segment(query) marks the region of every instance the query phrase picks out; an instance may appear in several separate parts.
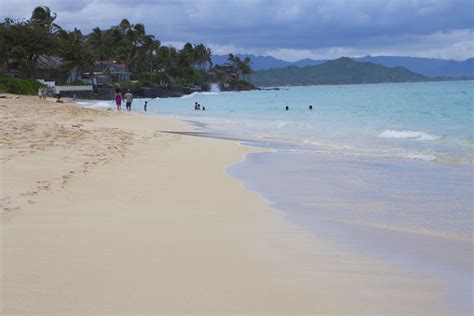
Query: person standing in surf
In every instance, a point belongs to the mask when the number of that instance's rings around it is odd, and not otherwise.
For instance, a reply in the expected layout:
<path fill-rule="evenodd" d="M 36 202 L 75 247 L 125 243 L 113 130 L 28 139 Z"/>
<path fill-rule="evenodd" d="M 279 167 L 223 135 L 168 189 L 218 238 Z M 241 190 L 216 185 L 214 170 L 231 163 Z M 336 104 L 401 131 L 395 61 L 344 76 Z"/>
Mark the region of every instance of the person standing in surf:
<path fill-rule="evenodd" d="M 124 97 L 125 97 L 126 101 L 126 108 L 128 112 L 131 112 L 131 107 L 133 99 L 133 95 L 130 90 L 127 90 L 127 92 Z"/>
<path fill-rule="evenodd" d="M 114 97 L 115 102 L 117 111 L 121 111 L 122 96 L 121 93 L 120 89 L 116 89 Z"/>

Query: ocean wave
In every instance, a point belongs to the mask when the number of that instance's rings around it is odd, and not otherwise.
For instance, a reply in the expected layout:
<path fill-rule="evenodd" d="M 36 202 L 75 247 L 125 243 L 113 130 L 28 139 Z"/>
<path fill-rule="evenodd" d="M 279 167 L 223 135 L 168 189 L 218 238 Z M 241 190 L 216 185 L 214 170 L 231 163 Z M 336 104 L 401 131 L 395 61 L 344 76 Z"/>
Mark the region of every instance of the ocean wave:
<path fill-rule="evenodd" d="M 100 102 L 95 102 L 93 105 L 93 107 L 100 108 L 108 108 L 112 106 L 113 105 L 114 105 L 113 101 L 98 101 Z"/>
<path fill-rule="evenodd" d="M 186 99 L 195 97 L 201 95 L 218 95 L 221 93 L 215 92 L 193 92 L 193 93 L 186 95 L 181 96 L 181 98 L 185 98 Z"/>
<path fill-rule="evenodd" d="M 349 145 L 339 145 L 322 142 L 319 141 L 309 140 L 304 139 L 303 141 L 303 145 L 304 144 L 321 147 L 329 147 L 334 149 L 347 150 L 353 150 L 358 149 L 354 147 Z"/>
<path fill-rule="evenodd" d="M 287 127 L 290 123 L 291 122 L 286 122 L 282 121 L 284 122 L 277 122 L 275 123 L 278 128 L 280 128 Z"/>
<path fill-rule="evenodd" d="M 305 129 L 310 128 L 313 126 L 312 125 L 307 123 L 295 121 L 274 121 L 269 124 L 273 127 L 274 126 L 280 129 L 283 128 L 303 128 Z"/>
<path fill-rule="evenodd" d="M 427 133 L 414 131 L 401 131 L 389 130 L 385 130 L 384 132 L 377 136 L 379 137 L 388 138 L 408 139 L 426 141 L 430 141 L 437 140 L 441 138 L 441 136 L 433 135 Z"/>
<path fill-rule="evenodd" d="M 412 159 L 414 160 L 431 161 L 437 160 L 437 158 L 435 155 L 429 154 L 416 153 L 412 153 L 408 152 L 410 153 L 401 153 L 399 156 L 399 158 Z"/>
<path fill-rule="evenodd" d="M 371 148 L 356 147 L 348 145 L 341 145 L 314 141 L 312 140 L 303 140 L 302 147 L 293 149 L 292 151 L 311 152 L 327 154 L 332 154 L 350 156 L 361 156 L 381 158 L 394 158 L 425 161 L 439 161 L 438 153 L 429 150 L 417 152 L 409 152 L 401 148 L 389 150 L 380 148 Z M 284 147 L 281 151 L 288 151 Z M 451 159 L 454 158 L 450 156 Z"/>
<path fill-rule="evenodd" d="M 73 103 L 79 106 L 87 108 L 100 109 L 112 107 L 110 106 L 113 105 L 112 101 L 106 101 L 104 100 L 100 101 L 94 100 L 90 100 L 92 101 L 76 101 Z"/>
<path fill-rule="evenodd" d="M 437 161 L 440 159 L 438 157 L 432 154 L 428 154 L 412 152 L 390 153 L 375 151 L 374 152 L 357 150 L 351 151 L 353 150 L 339 150 L 332 148 L 322 148 L 320 147 L 316 149 L 306 148 L 281 148 L 276 151 L 289 152 L 296 152 L 313 153 L 335 155 L 363 157 L 383 158 L 390 159 L 399 159 L 416 160 L 429 162 L 433 161 Z"/>

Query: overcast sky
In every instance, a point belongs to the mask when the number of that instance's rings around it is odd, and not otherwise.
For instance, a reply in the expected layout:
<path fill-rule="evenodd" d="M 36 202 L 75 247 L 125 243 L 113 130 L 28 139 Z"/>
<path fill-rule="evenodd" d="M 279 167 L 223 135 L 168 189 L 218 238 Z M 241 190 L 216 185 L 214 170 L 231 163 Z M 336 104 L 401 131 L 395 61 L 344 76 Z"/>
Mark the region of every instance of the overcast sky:
<path fill-rule="evenodd" d="M 108 28 L 119 23 L 122 18 L 127 18 L 132 23 L 144 23 L 147 32 L 166 44 L 172 44 L 180 47 L 184 42 L 203 43 L 211 47 L 215 54 L 238 53 L 249 53 L 272 56 L 291 61 L 304 58 L 323 59 L 345 56 L 381 55 L 447 58 L 462 60 L 474 56 L 474 0 L 263 0 L 73 0 L 0 0 L 0 17 L 29 18 L 35 6 L 45 5 L 58 14 L 57 23 L 68 29 L 78 28 L 87 33 L 94 27 Z"/>

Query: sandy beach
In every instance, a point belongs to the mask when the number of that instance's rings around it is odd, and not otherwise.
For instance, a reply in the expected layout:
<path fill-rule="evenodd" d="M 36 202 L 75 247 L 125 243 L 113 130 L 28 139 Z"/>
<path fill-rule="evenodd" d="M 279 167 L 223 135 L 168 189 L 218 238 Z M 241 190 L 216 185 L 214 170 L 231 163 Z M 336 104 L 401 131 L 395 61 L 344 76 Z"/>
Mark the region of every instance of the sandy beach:
<path fill-rule="evenodd" d="M 23 96 L 18 99 L 0 99 L 1 135 L 1 300 L 1 314 L 66 313 L 110 313 L 291 314 L 315 313 L 338 314 L 431 314 L 445 312 L 440 305 L 442 285 L 433 280 L 416 277 L 411 273 L 358 254 L 339 251 L 313 237 L 311 233 L 286 221 L 283 213 L 270 208 L 265 200 L 226 174 L 226 167 L 243 159 L 246 153 L 260 149 L 241 146 L 238 142 L 168 133 L 192 131 L 192 127 L 180 122 L 158 117 L 83 108 Z"/>

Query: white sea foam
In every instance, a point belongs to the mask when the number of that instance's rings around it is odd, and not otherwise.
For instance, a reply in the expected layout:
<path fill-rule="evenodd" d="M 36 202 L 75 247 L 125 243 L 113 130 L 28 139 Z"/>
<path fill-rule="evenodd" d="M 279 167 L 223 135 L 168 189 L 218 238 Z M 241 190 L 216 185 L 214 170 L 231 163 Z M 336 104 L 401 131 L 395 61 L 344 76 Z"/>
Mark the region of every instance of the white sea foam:
<path fill-rule="evenodd" d="M 184 95 L 180 97 L 182 98 L 186 98 L 185 99 L 191 98 L 202 95 L 219 95 L 219 92 L 194 92 L 188 95 Z"/>
<path fill-rule="evenodd" d="M 280 121 L 275 123 L 276 124 L 278 128 L 283 128 L 288 126 L 289 122 L 284 121 Z"/>
<path fill-rule="evenodd" d="M 108 108 L 115 104 L 111 101 L 97 101 L 99 102 L 94 102 L 92 105 L 92 107 L 97 108 Z"/>
<path fill-rule="evenodd" d="M 217 93 L 221 91 L 219 85 L 220 84 L 215 83 L 211 83 L 210 86 L 210 91 L 213 92 Z"/>
<path fill-rule="evenodd" d="M 112 101 L 98 101 L 92 100 L 90 101 L 75 101 L 74 103 L 82 107 L 99 109 L 108 108 L 113 104 Z"/>
<path fill-rule="evenodd" d="M 353 156 L 360 156 L 384 158 L 398 158 L 414 160 L 431 161 L 437 160 L 440 158 L 431 151 L 423 152 L 408 152 L 402 149 L 387 150 L 374 148 L 370 149 L 369 148 L 355 147 L 347 145 L 339 145 L 313 141 L 309 140 L 304 140 L 303 144 L 315 146 L 318 148 L 316 150 L 304 148 L 303 150 L 308 152 L 313 151 L 320 153 L 326 153 L 339 154 Z"/>
<path fill-rule="evenodd" d="M 268 123 L 272 126 L 270 127 L 284 128 L 303 129 L 307 129 L 312 127 L 312 125 L 304 122 L 294 121 L 274 121 Z"/>
<path fill-rule="evenodd" d="M 433 161 L 437 159 L 437 157 L 433 155 L 429 154 L 414 153 L 410 153 L 410 152 L 408 153 L 400 154 L 400 158 L 411 159 L 416 160 L 429 161 Z"/>
<path fill-rule="evenodd" d="M 428 134 L 428 133 L 413 131 L 401 131 L 389 130 L 385 130 L 384 132 L 377 136 L 379 137 L 388 138 L 409 139 L 427 141 L 432 141 L 441 138 L 440 136 Z"/>

